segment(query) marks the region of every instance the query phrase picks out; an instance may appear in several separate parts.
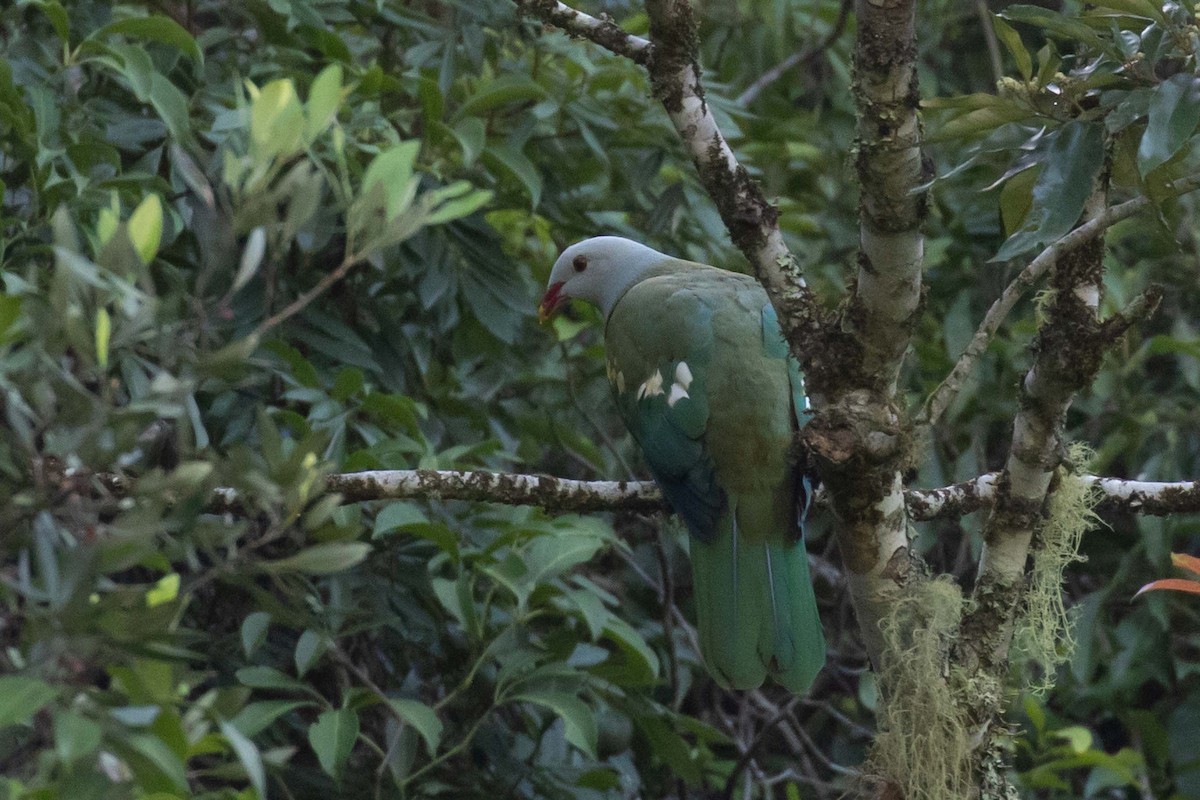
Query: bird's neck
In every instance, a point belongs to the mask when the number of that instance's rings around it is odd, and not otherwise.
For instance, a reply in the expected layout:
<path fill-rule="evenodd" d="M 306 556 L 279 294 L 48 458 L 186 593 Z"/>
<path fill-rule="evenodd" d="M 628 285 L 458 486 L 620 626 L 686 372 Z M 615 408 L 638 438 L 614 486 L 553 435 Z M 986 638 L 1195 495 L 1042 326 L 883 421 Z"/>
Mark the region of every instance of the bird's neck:
<path fill-rule="evenodd" d="M 596 303 L 606 321 L 621 298 L 635 285 L 650 278 L 676 271 L 689 263 L 654 251 L 649 251 L 654 255 L 643 260 L 630 261 L 621 276 L 621 280 L 611 281 L 602 288 Z"/>

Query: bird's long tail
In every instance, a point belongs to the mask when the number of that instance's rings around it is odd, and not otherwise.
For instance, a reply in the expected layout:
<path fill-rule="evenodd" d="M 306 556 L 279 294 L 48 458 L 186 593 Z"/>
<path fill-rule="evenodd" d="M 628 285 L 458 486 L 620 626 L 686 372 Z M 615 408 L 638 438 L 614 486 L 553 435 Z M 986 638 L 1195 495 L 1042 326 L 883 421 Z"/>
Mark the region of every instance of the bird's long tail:
<path fill-rule="evenodd" d="M 718 682 L 731 688 L 748 689 L 760 686 L 767 674 L 797 695 L 807 690 L 824 664 L 826 647 L 809 573 L 807 554 L 803 543 L 782 535 L 768 537 L 754 536 L 738 527 L 736 509 L 731 508 L 712 542 L 704 543 L 693 537 L 690 544 L 700 646 L 707 666 Z"/>

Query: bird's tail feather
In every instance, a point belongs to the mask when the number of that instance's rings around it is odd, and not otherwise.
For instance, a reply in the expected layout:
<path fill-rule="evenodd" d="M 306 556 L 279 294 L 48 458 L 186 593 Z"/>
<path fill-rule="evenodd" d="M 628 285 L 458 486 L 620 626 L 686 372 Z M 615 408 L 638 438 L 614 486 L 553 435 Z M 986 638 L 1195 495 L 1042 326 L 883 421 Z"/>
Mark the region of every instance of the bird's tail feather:
<path fill-rule="evenodd" d="M 711 673 L 722 684 L 739 690 L 759 687 L 767 674 L 796 694 L 806 691 L 825 662 L 825 644 L 808 569 L 807 554 L 802 542 L 793 542 L 785 535 L 772 536 L 768 542 L 738 530 L 734 508 L 720 523 L 717 537 L 707 544 L 692 537 L 690 545 L 701 652 Z"/>

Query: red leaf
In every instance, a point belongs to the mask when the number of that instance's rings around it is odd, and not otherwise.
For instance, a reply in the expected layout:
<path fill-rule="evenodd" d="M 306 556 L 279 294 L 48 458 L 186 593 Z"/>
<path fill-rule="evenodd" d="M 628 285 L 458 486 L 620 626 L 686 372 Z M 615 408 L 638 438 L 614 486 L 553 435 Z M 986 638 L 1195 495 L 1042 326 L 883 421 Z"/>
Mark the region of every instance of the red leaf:
<path fill-rule="evenodd" d="M 1185 579 L 1173 578 L 1154 581 L 1142 587 L 1135 595 L 1135 597 L 1145 592 L 1155 590 L 1173 590 L 1191 593 L 1200 594 L 1200 581 Z"/>
<path fill-rule="evenodd" d="M 1172 553 L 1172 564 L 1179 568 L 1185 569 L 1197 575 L 1200 575 L 1200 558 L 1182 553 Z"/>

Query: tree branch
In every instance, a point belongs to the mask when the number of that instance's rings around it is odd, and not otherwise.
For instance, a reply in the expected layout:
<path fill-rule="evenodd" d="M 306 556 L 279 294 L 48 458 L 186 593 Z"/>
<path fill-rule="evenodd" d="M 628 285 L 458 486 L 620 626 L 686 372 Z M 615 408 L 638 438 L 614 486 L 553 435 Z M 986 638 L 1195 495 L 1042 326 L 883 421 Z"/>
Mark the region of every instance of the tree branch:
<path fill-rule="evenodd" d="M 588 512 L 605 510 L 664 511 L 669 509 L 656 484 L 650 481 L 583 481 L 533 475 L 476 471 L 408 470 L 404 471 L 370 471 L 329 475 L 326 480 L 326 490 L 341 494 L 345 502 L 357 502 L 370 500 L 423 498 L 493 502 L 509 505 L 532 505 L 559 512 Z"/>
<path fill-rule="evenodd" d="M 1117 223 L 1131 217 L 1152 204 L 1150 198 L 1142 196 L 1111 207 L 1079 226 L 1062 238 L 1044 249 L 1009 285 L 989 309 L 975 334 L 949 374 L 927 399 L 917 419 L 918 426 L 934 425 L 953 401 L 965 383 L 966 379 L 991 342 L 999 327 L 1026 290 L 1044 276 L 1062 256 L 1090 241 Z M 1176 181 L 1171 191 L 1176 196 L 1200 189 L 1200 174 Z"/>
<path fill-rule="evenodd" d="M 583 513 L 607 511 L 666 513 L 671 509 L 653 481 L 583 481 L 538 475 L 448 470 L 382 470 L 331 474 L 325 478 L 325 491 L 339 494 L 343 503 L 397 500 L 450 500 L 536 506 L 552 513 Z M 1106 512 L 1159 516 L 1200 512 L 1200 481 L 1154 482 L 1088 475 L 1081 478 L 1102 493 L 1099 508 Z M 911 522 L 953 519 L 993 507 L 1000 473 L 992 472 L 971 480 L 934 489 L 908 489 L 903 493 Z M 135 492 L 134 480 L 109 474 L 91 474 L 66 469 L 59 483 L 63 493 L 86 493 L 93 480 L 112 496 L 127 497 Z M 213 490 L 209 511 L 236 511 L 240 505 L 237 491 L 220 487 Z M 829 496 L 822 489 L 815 497 L 816 506 L 828 508 Z"/>
<path fill-rule="evenodd" d="M 972 680 L 1001 683 L 1009 669 L 1008 655 L 1017 616 L 1026 592 L 1025 572 L 1032 538 L 1042 520 L 1055 469 L 1062 463 L 1065 453 L 1064 431 L 1066 414 L 1076 393 L 1094 382 L 1104 354 L 1113 339 L 1099 316 L 1104 274 L 1104 239 L 1097 236 L 1064 253 L 1055 266 L 1044 316 L 1032 345 L 1033 361 L 1022 382 L 1010 449 L 1004 469 L 996 482 L 996 499 L 984 527 L 984 538 L 971 605 L 962 618 L 952 658 Z M 981 734 L 980 753 L 989 751 L 1002 706 L 1000 698 L 963 698 L 972 722 Z M 1103 169 L 1084 208 L 1085 225 L 1106 215 L 1108 168 Z"/>
<path fill-rule="evenodd" d="M 547 24 L 558 28 L 573 37 L 586 39 L 618 55 L 626 57 L 643 66 L 648 62 L 652 49 L 651 43 L 645 39 L 626 32 L 610 20 L 594 17 L 555 0 L 516 0 L 517 7 L 523 13 L 537 18 Z"/>
<path fill-rule="evenodd" d="M 689 0 L 647 0 L 653 55 L 648 64 L 653 88 L 693 161 L 702 185 L 714 202 L 732 240 L 749 261 L 777 311 L 785 335 L 808 370 L 821 349 L 814 347 L 821 325 L 820 309 L 805 283 L 798 264 L 785 243 L 778 223 L 779 211 L 765 199 L 759 187 L 740 163 L 718 126 L 706 102 L 698 56 L 697 24 Z"/>
<path fill-rule="evenodd" d="M 879 621 L 886 615 L 909 572 L 908 521 L 901 473 L 909 456 L 902 398 L 895 391 L 920 304 L 923 237 L 920 228 L 926 212 L 925 194 L 915 190 L 923 181 L 916 75 L 915 0 L 856 0 L 856 34 L 853 90 L 858 111 L 856 164 L 861 195 L 859 204 L 860 250 L 855 288 L 823 344 L 831 353 L 832 372 L 809 372 L 817 396 L 830 402 L 803 432 L 830 492 L 838 539 L 863 640 L 876 668 L 883 662 L 883 641 Z"/>

